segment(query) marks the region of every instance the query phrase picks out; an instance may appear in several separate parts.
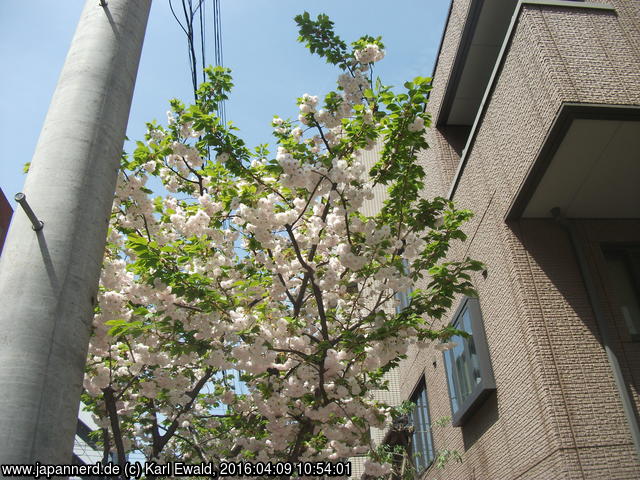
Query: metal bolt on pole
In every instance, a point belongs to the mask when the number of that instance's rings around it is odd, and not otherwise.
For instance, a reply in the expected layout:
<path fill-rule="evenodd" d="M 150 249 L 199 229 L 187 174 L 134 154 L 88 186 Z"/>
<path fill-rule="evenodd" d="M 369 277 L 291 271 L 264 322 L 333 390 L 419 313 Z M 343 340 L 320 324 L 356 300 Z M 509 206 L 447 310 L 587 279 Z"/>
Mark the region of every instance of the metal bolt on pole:
<path fill-rule="evenodd" d="M 32 224 L 33 231 L 40 231 L 43 227 L 45 223 L 39 220 L 28 203 L 26 197 L 24 193 L 17 193 L 14 198 L 19 204 L 22 207 Z"/>
<path fill-rule="evenodd" d="M 151 0 L 113 0 L 105 1 L 87 0 L 49 108 L 22 194 L 15 197 L 27 215 L 14 215 L 0 261 L 0 464 L 67 464 L 71 462 L 84 369 L 99 277 L 117 174 Z"/>

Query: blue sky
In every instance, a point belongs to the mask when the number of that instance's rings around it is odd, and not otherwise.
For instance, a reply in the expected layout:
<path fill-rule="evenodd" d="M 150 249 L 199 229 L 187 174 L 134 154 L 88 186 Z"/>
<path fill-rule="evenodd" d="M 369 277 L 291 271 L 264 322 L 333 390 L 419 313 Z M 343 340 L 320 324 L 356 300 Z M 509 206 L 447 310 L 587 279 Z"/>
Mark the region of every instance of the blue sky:
<path fill-rule="evenodd" d="M 249 146 L 270 142 L 270 120 L 275 113 L 283 117 L 297 117 L 296 98 L 304 93 L 322 95 L 334 87 L 338 72 L 322 60 L 309 54 L 302 44 L 296 43 L 297 32 L 293 17 L 306 10 L 314 16 L 324 12 L 336 23 L 336 31 L 349 43 L 364 34 L 382 35 L 388 54 L 375 70 L 384 83 L 399 86 L 412 77 L 431 75 L 450 0 L 398 0 L 393 4 L 380 0 L 221 0 L 224 64 L 233 70 L 235 88 L 226 107 L 227 119 L 233 121 Z M 0 164 L 0 187 L 13 204 L 13 195 L 22 189 L 25 177 L 21 167 L 32 158 L 41 127 L 80 14 L 85 0 L 0 0 L 0 60 L 3 72 L 0 76 L 0 144 L 4 146 Z M 128 128 L 128 136 L 133 140 L 143 138 L 146 122 L 155 119 L 165 123 L 168 99 L 176 97 L 188 102 L 192 96 L 185 36 L 169 12 L 168 0 L 154 0 L 147 30 Z"/>

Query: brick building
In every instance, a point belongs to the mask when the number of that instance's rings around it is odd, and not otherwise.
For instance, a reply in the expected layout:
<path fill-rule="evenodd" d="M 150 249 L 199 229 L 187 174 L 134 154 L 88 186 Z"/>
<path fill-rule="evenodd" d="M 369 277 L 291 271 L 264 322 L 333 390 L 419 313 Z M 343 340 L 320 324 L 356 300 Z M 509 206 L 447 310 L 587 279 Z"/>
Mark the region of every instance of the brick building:
<path fill-rule="evenodd" d="M 527 0 L 453 0 L 437 63 L 429 108 L 434 125 L 427 134 L 431 148 L 423 154 L 429 195 L 445 196 L 476 213 L 465 228 L 469 239 L 451 252 L 455 260 L 468 256 L 485 262 L 488 270 L 474 278 L 478 299 L 458 298 L 447 320 L 472 333 L 472 341 L 457 339 L 458 346 L 444 353 L 431 349 L 411 351 L 397 371 L 398 398 L 416 401 L 414 445 L 416 460 L 424 479 L 640 479 L 640 431 L 638 427 L 640 372 L 640 52 L 640 1 L 606 0 L 599 2 Z M 444 470 L 435 468 L 433 456 L 444 448 L 460 452 L 464 462 L 449 462 Z M 452 426 L 423 428 L 435 419 L 452 416 Z"/>

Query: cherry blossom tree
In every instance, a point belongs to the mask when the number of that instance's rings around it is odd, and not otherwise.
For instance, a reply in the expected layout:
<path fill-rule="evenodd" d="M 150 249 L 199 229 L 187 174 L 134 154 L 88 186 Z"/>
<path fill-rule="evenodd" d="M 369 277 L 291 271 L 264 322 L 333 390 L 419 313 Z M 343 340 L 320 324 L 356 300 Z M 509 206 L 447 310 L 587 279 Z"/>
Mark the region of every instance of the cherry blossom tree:
<path fill-rule="evenodd" d="M 149 123 L 145 142 L 138 142 L 133 156 L 124 158 L 114 203 L 87 366 L 84 399 L 101 427 L 105 455 L 114 451 L 122 464 L 130 451 L 142 454 L 150 461 L 286 461 L 342 460 L 371 451 L 370 427 L 385 427 L 393 409 L 374 398 L 372 391 L 386 388 L 384 374 L 397 365 L 411 343 L 446 342 L 456 330 L 435 328 L 456 294 L 472 292 L 469 273 L 482 267 L 477 261 L 444 262 L 451 242 L 464 240 L 461 224 L 472 215 L 442 198 L 429 198 L 423 190 L 424 172 L 416 157 L 427 146 L 423 134 L 430 121 L 425 111 L 431 79 L 417 77 L 399 93 L 373 79 L 373 65 L 386 54 L 380 37 L 363 36 L 349 46 L 333 32 L 332 23 L 324 14 L 313 20 L 306 13 L 297 17 L 301 42 L 339 70 L 336 90 L 321 98 L 307 94 L 298 98 L 299 116 L 295 121 L 274 117 L 275 158 L 264 145 L 250 151 L 231 123 L 225 124 L 215 115 L 216 104 L 226 99 L 233 84 L 228 70 L 220 67 L 206 69 L 208 80 L 199 87 L 193 106 L 173 99 L 166 124 Z M 385 185 L 389 193 L 378 214 L 367 217 L 362 208 L 376 185 Z M 367 464 L 367 473 L 379 477 L 390 472 L 390 465 L 372 458 Z M 378 143 L 382 146 L 379 161 L 367 169 L 361 154 Z M 397 312 L 397 292 L 412 290 L 409 306 Z M 244 387 L 241 392 L 233 387 L 238 375 Z M 153 196 L 152 185 L 163 195 Z"/>

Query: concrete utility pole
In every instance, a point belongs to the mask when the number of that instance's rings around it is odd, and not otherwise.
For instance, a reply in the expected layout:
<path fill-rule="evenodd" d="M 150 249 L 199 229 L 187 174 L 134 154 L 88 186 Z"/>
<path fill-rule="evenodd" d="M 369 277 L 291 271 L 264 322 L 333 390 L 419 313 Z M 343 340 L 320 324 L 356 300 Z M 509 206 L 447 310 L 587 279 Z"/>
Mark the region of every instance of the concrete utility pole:
<path fill-rule="evenodd" d="M 39 221 L 45 223 L 42 229 L 35 231 L 24 208 L 17 207 L 0 262 L 0 463 L 70 463 L 92 317 L 109 216 L 151 0 L 87 0 L 46 118 L 24 187 L 26 201 Z"/>

